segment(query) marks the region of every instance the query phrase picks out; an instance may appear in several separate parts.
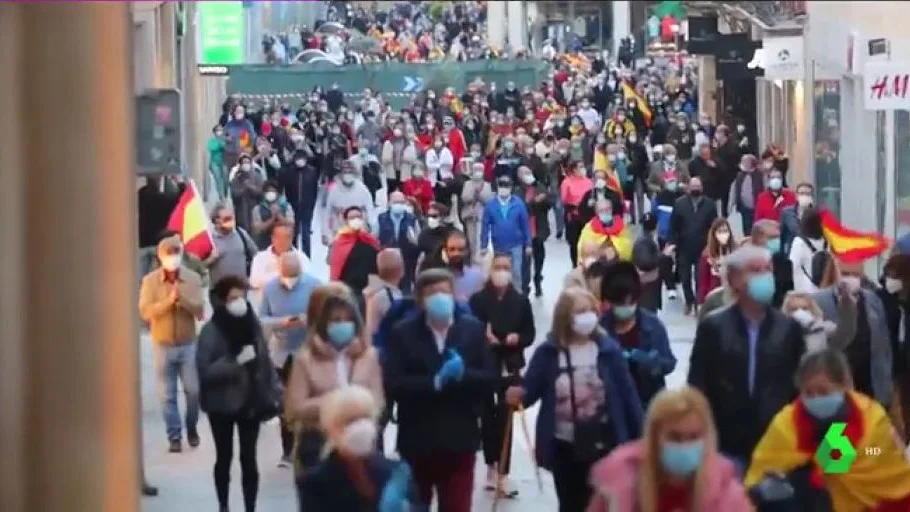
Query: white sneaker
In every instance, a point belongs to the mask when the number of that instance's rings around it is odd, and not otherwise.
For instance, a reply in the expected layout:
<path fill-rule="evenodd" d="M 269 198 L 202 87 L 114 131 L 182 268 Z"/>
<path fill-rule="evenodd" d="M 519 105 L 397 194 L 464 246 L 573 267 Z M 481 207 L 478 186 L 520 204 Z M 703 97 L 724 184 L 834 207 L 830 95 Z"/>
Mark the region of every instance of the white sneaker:
<path fill-rule="evenodd" d="M 507 498 L 515 498 L 519 493 L 512 483 L 508 477 L 504 475 L 500 477 L 499 484 L 498 492 L 500 497 Z"/>
<path fill-rule="evenodd" d="M 494 491 L 496 488 L 496 472 L 495 467 L 489 466 L 487 470 L 487 474 L 484 489 L 488 491 Z"/>
<path fill-rule="evenodd" d="M 290 458 L 291 457 L 282 457 L 278 463 L 277 466 L 280 468 L 288 468 L 292 467 L 292 462 Z"/>
<path fill-rule="evenodd" d="M 668 299 L 671 300 L 677 300 L 678 296 L 678 294 L 676 290 L 670 290 L 668 293 Z"/>

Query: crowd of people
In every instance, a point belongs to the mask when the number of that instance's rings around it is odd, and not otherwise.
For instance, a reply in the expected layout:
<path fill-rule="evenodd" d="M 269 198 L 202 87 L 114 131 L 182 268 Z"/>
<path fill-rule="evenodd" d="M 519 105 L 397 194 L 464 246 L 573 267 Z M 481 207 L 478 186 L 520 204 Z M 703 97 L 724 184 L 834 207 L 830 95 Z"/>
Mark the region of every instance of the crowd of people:
<path fill-rule="evenodd" d="M 470 511 L 476 453 L 481 449 L 488 471 L 484 487 L 499 499 L 519 498 L 509 478 L 514 424 L 526 408 L 540 405 L 532 442 L 535 463 L 552 474 L 560 511 L 910 510 L 910 465 L 905 458 L 908 386 L 905 319 L 910 309 L 910 255 L 894 251 L 878 284 L 864 277 L 863 260 L 830 250 L 811 183 L 787 184 L 788 159 L 778 146 L 757 153 L 743 122 L 730 112 L 719 123 L 698 110 L 694 88 L 678 65 L 649 63 L 634 70 L 596 60 L 583 68 L 564 62 L 537 88 L 475 82 L 465 91 L 424 91 L 406 108 L 395 112 L 371 90 L 355 103 L 337 89 L 315 90 L 300 107 L 279 104 L 251 113 L 239 97 L 228 98 L 209 145 L 213 169 L 226 200 L 212 211 L 214 250 L 198 259 L 185 250 L 177 232 L 156 233 L 180 184 L 150 181 L 140 193 L 140 245 L 155 258 L 140 290 L 140 315 L 149 323 L 170 452 L 199 445 L 198 410 L 206 411 L 217 453 L 214 478 L 220 509 L 226 511 L 234 425 L 239 433 L 245 510 L 254 511 L 259 480 L 255 445 L 262 421 L 280 416 L 282 465 L 293 466 L 301 511 L 421 509 L 435 500 L 443 512 Z M 664 299 L 675 300 L 681 286 L 685 312 L 698 320 L 685 387 L 666 389 L 666 377 L 677 365 L 660 312 Z M 541 295 L 548 238 L 567 242 L 572 261 L 545 332 L 537 330 L 530 294 Z M 310 274 L 315 219 L 328 253 L 329 276 Z M 382 432 L 393 421 L 398 425 L 395 446 L 382 446 Z M 177 407 L 178 380 L 188 399 L 183 419 Z M 728 218 L 738 212 L 745 236 L 739 239 Z M 830 467 L 820 452 L 840 450 Z M 214 314 L 205 319 L 206 289 Z M 852 467 L 844 442 L 856 451 Z"/>

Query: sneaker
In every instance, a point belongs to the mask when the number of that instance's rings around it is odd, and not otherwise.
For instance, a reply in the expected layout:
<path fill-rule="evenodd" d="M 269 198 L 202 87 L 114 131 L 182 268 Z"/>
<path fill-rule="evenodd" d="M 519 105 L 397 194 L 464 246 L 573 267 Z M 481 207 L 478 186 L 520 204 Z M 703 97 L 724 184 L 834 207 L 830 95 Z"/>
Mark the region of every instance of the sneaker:
<path fill-rule="evenodd" d="M 200 437 L 196 431 L 190 431 L 187 435 L 188 444 L 192 448 L 197 448 L 200 443 Z"/>
<path fill-rule="evenodd" d="M 675 300 L 678 298 L 678 294 L 676 290 L 674 289 L 675 290 L 670 290 L 668 293 L 668 299 L 671 300 Z"/>
<path fill-rule="evenodd" d="M 181 453 L 182 451 L 182 444 L 180 440 L 172 440 L 170 441 L 169 442 L 169 450 L 168 448 L 169 453 Z"/>
<path fill-rule="evenodd" d="M 510 480 L 507 476 L 504 475 L 500 477 L 498 491 L 499 497 L 512 499 L 517 497 L 519 493 L 517 489 L 513 485 Z"/>
<path fill-rule="evenodd" d="M 289 456 L 282 456 L 277 465 L 280 468 L 288 468 L 292 467 L 292 462 Z"/>
<path fill-rule="evenodd" d="M 494 491 L 496 488 L 496 479 L 497 477 L 495 467 L 491 466 L 488 466 L 487 473 L 486 481 L 484 489 L 488 491 Z"/>

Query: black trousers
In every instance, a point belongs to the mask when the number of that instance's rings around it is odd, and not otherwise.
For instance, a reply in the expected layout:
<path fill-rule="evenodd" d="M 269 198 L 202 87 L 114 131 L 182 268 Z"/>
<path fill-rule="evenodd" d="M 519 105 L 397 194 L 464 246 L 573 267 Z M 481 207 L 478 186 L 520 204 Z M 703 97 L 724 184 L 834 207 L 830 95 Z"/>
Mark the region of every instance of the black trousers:
<path fill-rule="evenodd" d="M 564 441 L 554 440 L 554 457 L 552 471 L 559 507 L 559 512 L 584 512 L 587 508 L 592 495 L 592 490 L 589 484 L 589 475 L 592 463 L 582 463 L 577 460 L 572 444 Z"/>
<path fill-rule="evenodd" d="M 693 279 L 697 274 L 697 267 L 699 260 L 698 256 L 689 255 L 682 252 L 677 252 L 676 259 L 677 271 L 685 299 L 687 305 L 696 305 L 696 300 L 693 285 Z"/>
<path fill-rule="evenodd" d="M 259 474 L 257 462 L 257 444 L 260 426 L 260 421 L 253 419 L 241 419 L 235 416 L 209 413 L 208 417 L 216 450 L 216 458 L 213 473 L 218 501 L 221 507 L 228 507 L 229 486 L 234 444 L 234 428 L 236 424 L 239 437 L 239 456 L 242 473 L 242 487 L 246 512 L 254 512 L 256 503 L 259 485 Z"/>
<path fill-rule="evenodd" d="M 569 245 L 569 251 L 572 268 L 576 268 L 578 261 L 578 256 L 577 251 L 578 241 L 583 228 L 584 227 L 582 223 L 576 220 L 567 220 L 565 230 L 566 241 Z"/>
<path fill-rule="evenodd" d="M 282 453 L 282 457 L 286 458 L 291 456 L 294 443 L 294 434 L 289 423 L 286 419 L 283 408 L 279 418 L 279 425 Z M 285 361 L 284 365 L 280 368 L 276 368 L 279 378 L 286 390 L 290 374 L 293 360 L 293 356 L 288 356 Z"/>
<path fill-rule="evenodd" d="M 667 290 L 675 290 L 678 279 L 674 259 L 672 256 L 661 254 L 659 259 L 660 277 Z M 659 240 L 659 246 L 662 251 L 668 243 L 664 240 Z"/>
<path fill-rule="evenodd" d="M 522 272 L 523 282 L 523 290 L 526 294 L 530 292 L 530 285 L 532 277 L 536 290 L 541 291 L 543 275 L 542 274 L 546 253 L 543 239 L 538 238 L 533 238 L 531 243 L 532 252 L 531 256 L 524 255 Z"/>
<path fill-rule="evenodd" d="M 495 391 L 495 395 L 489 397 L 484 406 L 481 422 L 483 451 L 485 462 L 489 467 L 497 463 L 500 475 L 509 475 L 511 463 L 512 441 L 511 435 L 506 439 L 505 433 L 509 416 L 514 412 L 505 400 L 505 390 L 512 385 L 520 384 L 520 377 L 503 377 Z M 500 460 L 503 453 L 503 445 L 508 440 L 508 446 L 505 450 L 505 460 Z"/>

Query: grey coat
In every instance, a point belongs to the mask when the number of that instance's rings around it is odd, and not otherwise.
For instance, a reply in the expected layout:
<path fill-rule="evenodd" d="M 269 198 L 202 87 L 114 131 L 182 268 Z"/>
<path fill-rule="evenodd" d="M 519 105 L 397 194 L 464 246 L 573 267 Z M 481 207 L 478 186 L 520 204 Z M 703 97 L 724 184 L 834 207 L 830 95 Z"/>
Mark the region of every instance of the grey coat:
<path fill-rule="evenodd" d="M 196 362 L 200 384 L 200 406 L 205 413 L 227 414 L 237 414 L 246 404 L 250 392 L 258 393 L 262 400 L 276 400 L 280 403 L 281 385 L 270 358 L 268 349 L 261 328 L 257 326 L 256 358 L 246 365 L 257 365 L 252 377 L 244 366 L 237 363 L 229 348 L 229 342 L 218 330 L 213 321 L 209 320 L 202 328 L 199 335 L 196 356 Z"/>
<path fill-rule="evenodd" d="M 890 405 L 893 391 L 892 368 L 892 353 L 888 326 L 882 302 L 874 292 L 863 289 L 862 294 L 870 330 L 871 370 L 872 387 L 875 399 L 885 406 Z M 837 333 L 828 342 L 829 347 L 843 350 L 855 337 L 857 315 L 855 311 L 855 303 L 848 303 L 838 300 L 836 288 L 830 287 L 813 294 L 813 298 L 822 310 L 825 319 L 834 322 L 837 326 Z"/>

